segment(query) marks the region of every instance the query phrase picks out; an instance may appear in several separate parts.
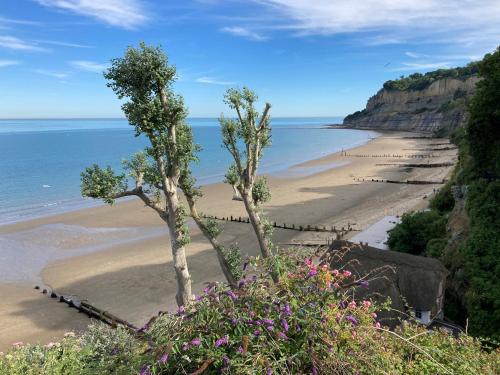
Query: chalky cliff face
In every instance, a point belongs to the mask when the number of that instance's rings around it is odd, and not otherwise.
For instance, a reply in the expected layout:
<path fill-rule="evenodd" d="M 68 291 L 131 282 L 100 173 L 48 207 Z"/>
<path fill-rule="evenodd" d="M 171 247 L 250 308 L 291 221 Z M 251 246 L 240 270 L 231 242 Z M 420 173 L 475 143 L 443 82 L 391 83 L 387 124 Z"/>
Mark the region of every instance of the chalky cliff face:
<path fill-rule="evenodd" d="M 442 128 L 454 129 L 465 122 L 466 116 L 466 101 L 474 94 L 475 86 L 479 79 L 475 74 L 464 79 L 448 78 L 438 79 L 425 88 L 417 90 L 409 89 L 405 90 L 389 89 L 382 89 L 375 95 L 370 98 L 365 109 L 351 114 L 344 119 L 344 125 L 354 128 L 396 130 L 427 132 L 435 132 Z"/>

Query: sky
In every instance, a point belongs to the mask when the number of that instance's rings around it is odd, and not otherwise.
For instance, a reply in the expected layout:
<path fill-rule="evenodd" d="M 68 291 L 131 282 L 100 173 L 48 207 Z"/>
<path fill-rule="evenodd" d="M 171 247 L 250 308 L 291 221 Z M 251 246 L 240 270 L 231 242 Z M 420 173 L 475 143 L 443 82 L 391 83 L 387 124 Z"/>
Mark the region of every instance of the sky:
<path fill-rule="evenodd" d="M 248 86 L 257 92 L 260 99 L 271 103 L 273 116 L 343 116 L 363 108 L 368 98 L 378 90 L 386 80 L 413 73 L 464 65 L 494 50 L 500 43 L 500 0 L 178 0 L 0 0 L 0 118 L 31 118 L 122 117 L 120 102 L 106 85 L 102 73 L 109 65 L 110 59 L 122 56 L 127 45 L 137 46 L 142 40 L 151 45 L 161 45 L 177 69 L 178 79 L 173 88 L 184 97 L 191 117 L 216 117 L 227 110 L 221 100 L 228 87 Z"/>

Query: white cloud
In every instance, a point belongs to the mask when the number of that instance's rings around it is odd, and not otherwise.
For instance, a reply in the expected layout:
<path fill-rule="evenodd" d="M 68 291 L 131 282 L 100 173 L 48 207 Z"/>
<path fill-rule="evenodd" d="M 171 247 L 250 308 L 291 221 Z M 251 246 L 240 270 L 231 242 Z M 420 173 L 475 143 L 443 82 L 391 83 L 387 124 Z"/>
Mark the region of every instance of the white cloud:
<path fill-rule="evenodd" d="M 70 64 L 77 68 L 81 70 L 92 72 L 101 73 L 108 68 L 108 65 L 86 60 L 79 60 L 75 61 L 71 61 Z"/>
<path fill-rule="evenodd" d="M 148 19 L 145 11 L 138 0 L 34 0 L 41 5 L 67 11 L 95 18 L 110 25 L 127 29 L 133 29 L 145 23 Z"/>
<path fill-rule="evenodd" d="M 0 68 L 14 65 L 18 65 L 19 63 L 18 61 L 12 60 L 0 60 Z"/>
<path fill-rule="evenodd" d="M 47 44 L 52 45 L 67 47 L 76 48 L 92 48 L 92 46 L 85 45 L 76 43 L 72 43 L 68 42 L 51 40 L 35 40 L 35 42 L 43 44 Z"/>
<path fill-rule="evenodd" d="M 470 49 L 490 50 L 497 46 L 500 33 L 500 1 L 496 0 L 331 0 L 252 0 L 264 7 L 262 13 L 273 14 L 272 22 L 268 20 L 259 22 L 252 20 L 242 25 L 249 32 L 279 30 L 291 33 L 296 36 L 321 35 L 335 35 L 349 33 L 358 33 L 360 38 L 368 45 L 395 44 L 411 42 L 433 42 L 446 43 Z"/>
<path fill-rule="evenodd" d="M 20 39 L 15 37 L 9 36 L 0 36 L 0 47 L 21 51 L 46 51 L 46 49 L 38 46 L 37 45 Z"/>
<path fill-rule="evenodd" d="M 415 63 L 403 62 L 401 67 L 396 68 L 391 70 L 396 71 L 417 71 L 422 70 L 443 69 L 449 68 L 453 65 L 452 64 L 451 62 L 420 62 Z"/>
<path fill-rule="evenodd" d="M 221 29 L 221 31 L 227 33 L 238 36 L 247 38 L 253 40 L 258 41 L 262 41 L 267 39 L 266 37 L 254 31 L 252 31 L 246 28 L 237 26 L 239 27 L 225 27 Z"/>
<path fill-rule="evenodd" d="M 427 55 L 413 52 L 409 51 L 411 52 L 405 52 L 405 55 L 411 58 L 417 59 L 418 58 L 430 57 Z"/>
<path fill-rule="evenodd" d="M 68 78 L 66 77 L 70 76 L 66 73 L 49 71 L 42 69 L 38 69 L 33 72 L 40 74 L 60 79 Z"/>
<path fill-rule="evenodd" d="M 235 82 L 223 81 L 210 77 L 204 76 L 196 79 L 195 82 L 200 83 L 208 84 L 223 85 L 233 85 L 234 83 Z"/>

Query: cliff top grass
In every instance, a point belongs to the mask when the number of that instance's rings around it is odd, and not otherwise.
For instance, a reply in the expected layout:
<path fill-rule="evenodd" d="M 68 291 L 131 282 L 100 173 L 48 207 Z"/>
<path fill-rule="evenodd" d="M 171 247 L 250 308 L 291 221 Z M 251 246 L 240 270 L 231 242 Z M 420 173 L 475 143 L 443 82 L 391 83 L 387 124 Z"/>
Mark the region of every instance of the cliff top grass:
<path fill-rule="evenodd" d="M 81 335 L 69 332 L 61 342 L 35 346 L 16 343 L 10 352 L 0 355 L 0 373 L 5 374 L 219 374 L 470 374 L 497 374 L 500 369 L 500 352 L 482 350 L 479 340 L 463 335 L 457 338 L 443 331 L 431 331 L 410 321 L 394 331 L 387 330 L 377 317 L 377 312 L 387 308 L 388 304 L 378 306 L 369 300 L 356 301 L 352 297 L 354 288 L 364 288 L 371 280 L 355 278 L 348 269 L 331 269 L 329 259 L 320 262 L 310 250 L 298 250 L 291 254 L 280 254 L 272 263 L 254 259 L 244 264 L 244 275 L 237 288 L 231 289 L 220 283 L 208 284 L 203 293 L 189 306 L 182 307 L 175 313 L 161 314 L 137 332 L 132 333 L 122 328 L 115 329 L 102 325 L 94 325 Z M 281 281 L 275 285 L 271 280 L 268 269 L 281 269 Z"/>
<path fill-rule="evenodd" d="M 479 70 L 478 66 L 478 62 L 472 62 L 464 67 L 459 67 L 448 69 L 441 69 L 423 74 L 417 72 L 406 77 L 402 76 L 399 79 L 386 81 L 383 86 L 384 89 L 391 91 L 422 90 L 426 88 L 436 81 L 441 79 L 452 78 L 463 80 L 477 74 Z"/>

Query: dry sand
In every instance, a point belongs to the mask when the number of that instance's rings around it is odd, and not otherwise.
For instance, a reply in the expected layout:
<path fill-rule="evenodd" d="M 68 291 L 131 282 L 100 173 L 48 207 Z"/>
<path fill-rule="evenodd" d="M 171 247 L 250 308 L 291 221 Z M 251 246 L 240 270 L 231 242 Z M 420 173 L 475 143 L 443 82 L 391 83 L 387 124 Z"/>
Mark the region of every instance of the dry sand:
<path fill-rule="evenodd" d="M 16 253 L 27 251 L 29 255 L 15 266 L 4 265 L 4 273 L 14 270 L 10 279 L 0 276 L 0 350 L 6 350 L 15 341 L 34 342 L 47 342 L 60 337 L 65 330 L 82 330 L 90 320 L 32 288 L 36 284 L 45 285 L 65 294 L 75 295 L 140 326 L 151 316 L 161 310 L 174 310 L 175 281 L 171 261 L 170 245 L 163 222 L 149 209 L 134 200 L 115 205 L 92 208 L 0 227 L 0 235 L 20 247 Z M 265 209 L 272 221 L 297 225 L 322 225 L 342 227 L 350 223 L 357 229 L 363 229 L 385 215 L 400 215 L 408 210 L 424 207 L 428 198 L 439 185 L 413 185 L 364 182 L 357 179 L 428 180 L 440 180 L 448 175 L 452 168 L 406 168 L 376 165 L 384 163 L 437 163 L 456 159 L 456 151 L 418 151 L 440 141 L 404 138 L 416 134 L 386 133 L 364 145 L 348 151 L 348 156 L 334 154 L 293 167 L 285 173 L 268 177 L 273 197 Z M 197 229 L 192 228 L 192 242 L 186 250 L 195 293 L 200 292 L 205 281 L 222 280 L 215 254 Z M 204 196 L 198 204 L 204 213 L 220 216 L 246 216 L 241 202 L 232 201 L 232 188 L 220 183 L 203 187 Z M 221 238 L 224 243 L 237 242 L 246 254 L 257 255 L 259 250 L 250 225 L 241 223 L 225 223 L 225 229 Z M 281 244 L 304 241 L 323 241 L 331 235 L 326 233 L 304 232 L 276 229 L 274 236 L 275 242 Z M 413 154 L 433 154 L 437 156 L 429 159 L 414 159 L 383 157 L 359 157 L 351 155 Z"/>

